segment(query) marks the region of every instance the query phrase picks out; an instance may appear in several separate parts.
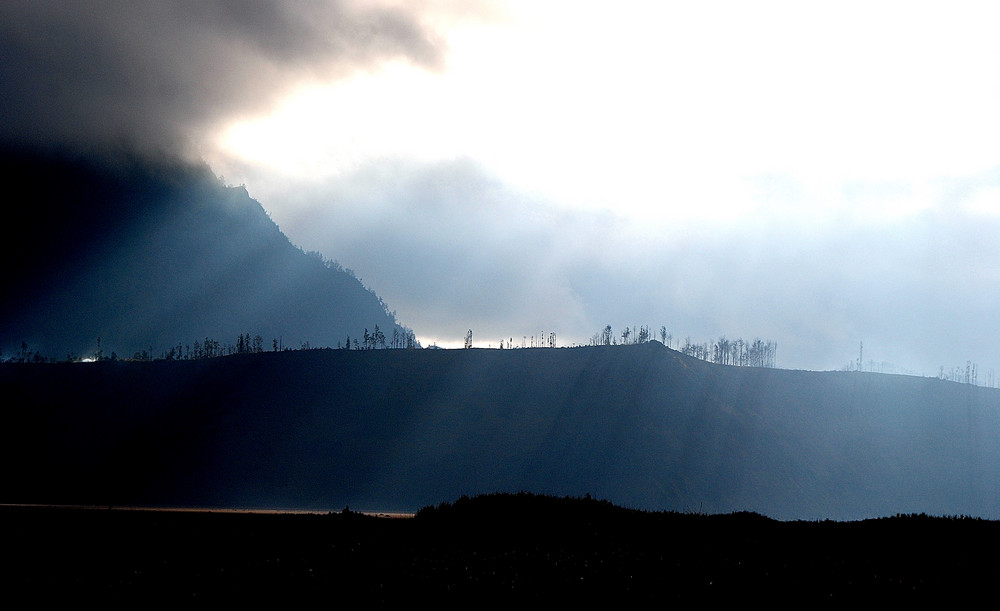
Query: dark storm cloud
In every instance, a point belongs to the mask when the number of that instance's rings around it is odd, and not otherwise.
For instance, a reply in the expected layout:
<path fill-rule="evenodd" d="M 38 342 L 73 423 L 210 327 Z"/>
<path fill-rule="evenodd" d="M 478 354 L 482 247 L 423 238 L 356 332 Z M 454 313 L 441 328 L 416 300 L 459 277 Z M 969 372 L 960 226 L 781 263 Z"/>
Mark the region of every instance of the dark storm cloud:
<path fill-rule="evenodd" d="M 442 62 L 441 46 L 414 16 L 402 10 L 376 7 L 357 2 L 263 2 L 212 0 L 173 1 L 137 0 L 126 2 L 79 2 L 17 1 L 0 3 L 0 99 L 4 100 L 0 138 L 33 144 L 54 143 L 126 142 L 133 146 L 172 147 L 196 135 L 219 117 L 262 109 L 300 81 L 335 78 L 398 57 L 432 69 Z"/>

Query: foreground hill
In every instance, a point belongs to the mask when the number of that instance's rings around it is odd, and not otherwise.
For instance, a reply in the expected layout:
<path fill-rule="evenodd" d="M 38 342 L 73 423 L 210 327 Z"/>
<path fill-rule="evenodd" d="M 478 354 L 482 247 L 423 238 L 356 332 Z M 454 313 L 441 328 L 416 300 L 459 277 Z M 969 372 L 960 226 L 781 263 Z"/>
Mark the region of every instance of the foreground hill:
<path fill-rule="evenodd" d="M 0 178 L 12 198 L 11 215 L 4 227 L 17 244 L 5 252 L 0 279 L 0 348 L 5 356 L 17 355 L 23 341 L 28 350 L 56 360 L 102 352 L 128 358 L 142 351 L 157 356 L 179 346 L 182 353 L 208 338 L 222 344 L 235 343 L 240 335 L 260 336 L 266 350 L 275 340 L 297 349 L 303 342 L 334 347 L 377 326 L 389 338 L 409 332 L 398 325 L 384 303 L 353 275 L 295 247 L 243 187 L 226 187 L 205 166 L 167 158 L 154 159 L 124 153 L 77 155 L 0 148 Z"/>
<path fill-rule="evenodd" d="M 190 361 L 0 364 L 0 461 L 4 483 L 0 502 L 338 508 L 404 511 L 464 495 L 521 490 L 563 496 L 590 495 L 640 509 L 707 512 L 754 511 L 777 519 L 852 519 L 908 513 L 997 517 L 1000 494 L 1000 391 L 933 379 L 852 372 L 814 372 L 720 366 L 693 359 L 653 342 L 644 345 L 520 350 L 313 350 L 243 355 Z"/>
<path fill-rule="evenodd" d="M 144 511 L 64 508 L 0 507 L 0 517 L 9 530 L 4 542 L 5 556 L 12 561 L 3 574 L 6 595 L 38 602 L 169 603 L 296 605 L 351 601 L 377 605 L 431 602 L 435 604 L 530 603 L 642 605 L 767 602 L 802 605 L 889 602 L 977 603 L 992 594 L 1000 559 L 981 551 L 1000 535 L 1000 523 L 968 518 L 901 516 L 854 522 L 777 522 L 752 513 L 706 515 L 628 510 L 603 501 L 518 494 L 477 496 L 422 509 L 414 519 L 378 518 L 347 512 L 312 515 Z"/>

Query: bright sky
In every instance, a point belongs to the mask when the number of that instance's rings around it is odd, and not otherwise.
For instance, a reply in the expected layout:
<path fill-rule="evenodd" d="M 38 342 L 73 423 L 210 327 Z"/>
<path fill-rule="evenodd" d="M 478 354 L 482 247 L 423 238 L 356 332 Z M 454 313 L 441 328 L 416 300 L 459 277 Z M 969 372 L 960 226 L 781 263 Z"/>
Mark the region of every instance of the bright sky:
<path fill-rule="evenodd" d="M 227 120 L 217 130 L 209 160 L 229 181 L 244 182 L 296 244 L 319 251 L 356 269 L 425 343 L 460 344 L 467 327 L 481 329 L 482 344 L 553 330 L 568 343 L 585 341 L 605 325 L 662 325 L 699 343 L 725 335 L 778 340 L 779 365 L 834 369 L 853 360 L 860 340 L 882 359 L 922 373 L 977 357 L 971 329 L 926 336 L 912 329 L 944 325 L 942 308 L 984 285 L 956 270 L 971 258 L 980 271 L 1000 269 L 989 233 L 970 239 L 969 227 L 996 226 L 1000 205 L 1000 36 L 1000 4 L 984 2 L 496 2 L 462 11 L 460 2 L 422 4 L 422 20 L 443 36 L 449 52 L 440 71 L 396 61 L 334 81 L 303 83 L 269 112 Z M 346 228 L 416 233 L 373 252 Z M 606 280 L 617 295 L 604 304 L 594 284 Z M 959 284 L 946 291 L 933 282 L 940 271 Z M 449 279 L 464 285 L 477 299 L 453 292 Z M 976 316 L 994 315 L 989 303 Z"/>
<path fill-rule="evenodd" d="M 444 71 L 436 73 L 399 62 L 340 82 L 303 86 L 270 114 L 231 123 L 219 138 L 228 153 L 301 179 L 343 175 L 381 158 L 396 157 L 428 162 L 467 156 L 479 162 L 514 188 L 536 192 L 563 206 L 611 209 L 621 214 L 660 218 L 725 217 L 757 208 L 743 180 L 761 175 L 788 174 L 821 191 L 832 181 L 859 180 L 923 182 L 932 177 L 980 172 L 994 167 L 1000 132 L 1000 80 L 997 73 L 1000 39 L 993 34 L 1000 8 L 983 13 L 981 5 L 910 3 L 682 3 L 654 2 L 620 3 L 611 11 L 606 3 L 507 2 L 505 15 L 492 21 L 459 21 L 445 32 L 450 53 Z M 930 204 L 918 197 L 905 201 L 894 198 L 872 204 L 890 214 L 923 209 Z M 816 203 L 825 210 L 850 204 L 835 200 Z"/>

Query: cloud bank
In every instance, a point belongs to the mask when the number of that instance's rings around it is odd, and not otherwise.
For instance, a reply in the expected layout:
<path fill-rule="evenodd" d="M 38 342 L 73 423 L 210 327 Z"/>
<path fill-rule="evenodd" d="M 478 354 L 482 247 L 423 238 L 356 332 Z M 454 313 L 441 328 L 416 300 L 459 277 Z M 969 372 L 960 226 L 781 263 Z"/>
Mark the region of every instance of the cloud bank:
<path fill-rule="evenodd" d="M 293 3 L 221 0 L 99 2 L 16 1 L 0 3 L 0 92 L 4 101 L 4 119 L 0 125 L 0 137 L 8 141 L 61 145 L 124 144 L 132 147 L 173 150 L 191 143 L 222 118 L 261 111 L 304 82 L 335 79 L 397 58 L 432 70 L 441 66 L 444 52 L 441 41 L 404 8 L 349 1 Z"/>
<path fill-rule="evenodd" d="M 570 212 L 532 195 L 515 191 L 474 161 L 461 159 L 427 165 L 389 159 L 346 176 L 267 197 L 277 206 L 306 213 L 285 216 L 281 227 L 306 247 L 335 256 L 373 286 L 426 341 L 454 345 L 472 327 L 477 345 L 494 347 L 513 338 L 516 346 L 542 333 L 556 332 L 562 346 L 586 342 L 608 323 L 619 333 L 627 326 L 666 327 L 676 347 L 688 338 L 695 343 L 712 342 L 724 336 L 776 340 L 780 366 L 811 369 L 835 369 L 856 365 L 860 343 L 865 342 L 864 368 L 930 375 L 977 360 L 984 374 L 1000 354 L 990 338 L 1000 300 L 990 288 L 1000 274 L 1000 250 L 992 236 L 1000 235 L 1000 215 L 966 211 L 963 206 L 1000 186 L 1000 174 L 995 171 L 938 186 L 926 211 L 876 223 L 862 215 L 831 225 L 815 223 L 812 215 L 734 224 L 712 219 L 671 228 L 605 212 Z M 859 197 L 854 186 L 844 197 Z"/>

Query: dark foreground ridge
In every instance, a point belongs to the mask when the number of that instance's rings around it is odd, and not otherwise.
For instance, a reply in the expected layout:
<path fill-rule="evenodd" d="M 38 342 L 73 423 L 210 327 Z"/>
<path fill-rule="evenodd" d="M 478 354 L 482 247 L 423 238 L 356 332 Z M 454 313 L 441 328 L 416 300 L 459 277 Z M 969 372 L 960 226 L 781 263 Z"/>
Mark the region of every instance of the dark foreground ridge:
<path fill-rule="evenodd" d="M 323 515 L 183 512 L 136 510 L 0 507 L 5 535 L 3 586 L 8 597 L 30 594 L 32 601 L 66 600 L 119 602 L 325 604 L 355 602 L 364 604 L 522 602 L 571 603 L 634 603 L 789 602 L 798 604 L 975 600 L 991 590 L 1000 562 L 996 554 L 980 554 L 999 540 L 1000 524 L 992 521 L 913 515 L 853 522 L 780 522 L 751 513 L 711 515 L 634 511 L 590 498 L 561 498 L 520 493 L 468 497 L 420 510 L 414 519 L 375 518 L 347 510 Z"/>

